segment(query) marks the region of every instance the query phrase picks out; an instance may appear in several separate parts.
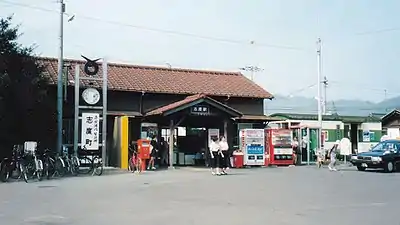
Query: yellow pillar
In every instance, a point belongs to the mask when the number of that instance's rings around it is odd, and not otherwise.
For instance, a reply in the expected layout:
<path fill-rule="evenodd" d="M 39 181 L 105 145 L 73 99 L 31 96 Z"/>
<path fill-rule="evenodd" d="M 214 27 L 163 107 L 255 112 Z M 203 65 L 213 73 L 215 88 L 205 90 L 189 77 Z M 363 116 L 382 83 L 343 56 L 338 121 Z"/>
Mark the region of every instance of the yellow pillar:
<path fill-rule="evenodd" d="M 128 169 L 128 152 L 129 140 L 128 136 L 129 134 L 129 120 L 127 116 L 122 116 L 120 119 L 121 123 L 120 124 L 120 129 L 121 133 L 120 140 L 120 165 L 121 169 Z"/>

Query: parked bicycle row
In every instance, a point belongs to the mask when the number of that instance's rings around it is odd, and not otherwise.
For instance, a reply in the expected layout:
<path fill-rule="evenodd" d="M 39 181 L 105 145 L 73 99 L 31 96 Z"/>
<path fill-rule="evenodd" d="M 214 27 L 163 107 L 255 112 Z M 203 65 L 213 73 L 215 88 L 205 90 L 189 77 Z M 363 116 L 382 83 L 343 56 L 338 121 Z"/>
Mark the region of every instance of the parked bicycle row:
<path fill-rule="evenodd" d="M 7 182 L 11 179 L 18 180 L 23 180 L 28 183 L 30 181 L 36 180 L 40 181 L 44 178 L 49 179 L 57 177 L 72 176 L 76 176 L 79 174 L 88 174 L 100 176 L 103 172 L 103 164 L 101 158 L 92 152 L 85 149 L 85 147 L 81 148 L 77 155 L 70 153 L 66 149 L 60 154 L 54 152 L 49 149 L 45 149 L 41 151 L 35 149 L 28 150 L 21 145 L 14 145 L 11 157 L 5 158 L 0 162 L 0 181 Z"/>

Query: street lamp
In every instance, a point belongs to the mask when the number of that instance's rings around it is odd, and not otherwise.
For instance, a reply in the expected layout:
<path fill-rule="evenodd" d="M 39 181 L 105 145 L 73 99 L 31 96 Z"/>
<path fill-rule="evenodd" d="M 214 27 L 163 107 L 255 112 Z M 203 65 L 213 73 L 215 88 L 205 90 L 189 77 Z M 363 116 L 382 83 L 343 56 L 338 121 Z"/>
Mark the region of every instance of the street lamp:
<path fill-rule="evenodd" d="M 58 66 L 57 87 L 57 150 L 60 154 L 62 150 L 62 134 L 63 124 L 62 126 L 63 120 L 63 83 L 62 79 L 63 75 L 63 36 L 64 16 L 65 12 L 65 5 L 63 0 L 60 0 L 60 16 L 59 37 L 59 45 Z M 68 22 L 70 22 L 74 19 L 74 15 L 68 17 Z"/>

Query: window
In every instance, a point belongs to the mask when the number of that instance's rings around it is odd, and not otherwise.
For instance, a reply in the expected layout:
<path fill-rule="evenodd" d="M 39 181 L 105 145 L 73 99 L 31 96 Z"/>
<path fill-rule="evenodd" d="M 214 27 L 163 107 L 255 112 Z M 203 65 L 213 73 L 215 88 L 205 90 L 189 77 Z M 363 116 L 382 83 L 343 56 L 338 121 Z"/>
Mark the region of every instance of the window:
<path fill-rule="evenodd" d="M 398 152 L 400 149 L 400 142 L 396 141 L 385 141 L 387 142 L 382 142 L 378 144 L 371 149 L 371 151 L 376 152 L 393 151 L 394 151 Z"/>

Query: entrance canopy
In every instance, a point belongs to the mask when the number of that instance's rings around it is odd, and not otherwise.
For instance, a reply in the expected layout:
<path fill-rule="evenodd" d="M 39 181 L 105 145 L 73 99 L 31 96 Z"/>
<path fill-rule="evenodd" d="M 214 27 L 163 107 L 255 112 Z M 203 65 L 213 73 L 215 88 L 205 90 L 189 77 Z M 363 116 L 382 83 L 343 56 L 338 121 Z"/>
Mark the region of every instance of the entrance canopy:
<path fill-rule="evenodd" d="M 180 101 L 175 102 L 171 104 L 152 110 L 146 113 L 145 116 L 153 116 L 157 115 L 162 116 L 168 116 L 173 114 L 179 112 L 190 109 L 190 113 L 196 115 L 203 115 L 205 116 L 210 115 L 214 115 L 217 113 L 212 109 L 214 108 L 218 110 L 227 114 L 232 117 L 240 117 L 244 114 L 230 107 L 203 94 L 197 94 L 195 95 L 191 95 Z M 212 108 L 208 107 L 211 106 Z"/>

